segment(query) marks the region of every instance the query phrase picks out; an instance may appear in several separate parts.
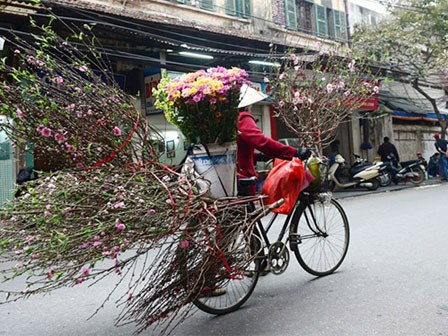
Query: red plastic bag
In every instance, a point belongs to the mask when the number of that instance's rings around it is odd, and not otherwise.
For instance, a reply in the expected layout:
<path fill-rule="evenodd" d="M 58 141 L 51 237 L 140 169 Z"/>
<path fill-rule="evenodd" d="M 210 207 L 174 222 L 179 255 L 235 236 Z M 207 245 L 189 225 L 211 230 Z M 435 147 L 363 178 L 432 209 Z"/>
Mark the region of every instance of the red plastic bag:
<path fill-rule="evenodd" d="M 307 187 L 310 181 L 305 176 L 305 169 L 301 160 L 297 158 L 294 158 L 290 161 L 276 159 L 274 163 L 274 167 L 270 172 L 267 177 L 262 190 L 262 194 L 269 196 L 263 200 L 265 205 L 271 204 L 283 198 L 286 202 L 279 207 L 273 210 L 275 213 L 288 214 L 292 211 L 299 195 L 301 191 Z"/>

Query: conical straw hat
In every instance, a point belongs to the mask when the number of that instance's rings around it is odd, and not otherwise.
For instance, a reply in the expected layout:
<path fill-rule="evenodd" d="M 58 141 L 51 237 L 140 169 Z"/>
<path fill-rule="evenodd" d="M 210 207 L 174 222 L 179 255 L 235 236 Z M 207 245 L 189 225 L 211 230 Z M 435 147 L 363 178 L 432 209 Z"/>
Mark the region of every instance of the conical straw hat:
<path fill-rule="evenodd" d="M 250 87 L 246 84 L 243 84 L 240 90 L 240 104 L 239 102 L 238 108 L 242 108 L 251 105 L 260 101 L 264 100 L 268 96 L 255 89 Z"/>

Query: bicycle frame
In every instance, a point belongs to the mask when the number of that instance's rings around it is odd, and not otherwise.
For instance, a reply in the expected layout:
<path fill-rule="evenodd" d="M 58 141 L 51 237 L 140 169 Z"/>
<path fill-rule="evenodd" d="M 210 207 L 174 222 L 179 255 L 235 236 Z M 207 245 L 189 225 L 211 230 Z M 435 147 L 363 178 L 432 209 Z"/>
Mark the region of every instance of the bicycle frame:
<path fill-rule="evenodd" d="M 283 241 L 286 232 L 289 226 L 291 219 L 300 203 L 305 203 L 304 207 L 310 204 L 310 197 L 314 197 L 307 192 L 302 192 L 299 196 L 296 202 L 292 211 L 288 214 L 283 223 L 283 225 L 276 241 Z M 261 220 L 258 221 L 257 226 L 262 236 L 267 248 L 271 247 L 271 243 L 268 234 L 273 224 L 280 214 L 274 213 L 273 217 L 268 221 L 267 225 L 263 225 Z M 316 219 L 313 212 L 311 210 L 310 215 L 312 216 L 312 220 L 309 220 L 306 212 L 304 213 L 308 227 L 315 234 L 321 236 L 325 236 L 325 235 L 316 224 Z M 252 202 L 250 211 L 253 211 L 255 209 L 255 205 Z M 285 240 L 285 246 L 288 241 L 289 237 Z M 310 224 L 314 222 L 314 225 Z"/>

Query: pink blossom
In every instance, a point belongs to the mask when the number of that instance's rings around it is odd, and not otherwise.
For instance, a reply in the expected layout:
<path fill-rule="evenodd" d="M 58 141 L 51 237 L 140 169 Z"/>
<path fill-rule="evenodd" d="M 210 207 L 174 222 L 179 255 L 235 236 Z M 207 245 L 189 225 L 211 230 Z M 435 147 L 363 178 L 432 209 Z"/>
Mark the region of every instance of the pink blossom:
<path fill-rule="evenodd" d="M 54 138 L 58 143 L 62 143 L 67 140 L 62 134 L 58 133 L 57 132 L 54 136 Z"/>
<path fill-rule="evenodd" d="M 76 150 L 74 146 L 67 143 L 65 143 L 66 148 L 71 152 L 75 152 Z"/>
<path fill-rule="evenodd" d="M 122 133 L 121 132 L 120 128 L 116 126 L 115 128 L 114 126 L 113 132 L 115 136 L 121 136 Z"/>
<path fill-rule="evenodd" d="M 51 209 L 51 205 L 50 204 L 46 204 L 46 206 L 45 206 L 47 210 L 50 210 Z"/>
<path fill-rule="evenodd" d="M 32 255 L 31 253 L 31 258 L 34 259 L 39 259 L 40 258 L 40 254 L 38 253 L 33 253 Z"/>
<path fill-rule="evenodd" d="M 330 82 L 326 87 L 327 93 L 331 94 L 333 91 L 334 87 Z"/>
<path fill-rule="evenodd" d="M 16 111 L 17 116 L 19 119 L 23 119 L 23 113 L 21 109 L 19 108 L 17 108 Z"/>
<path fill-rule="evenodd" d="M 88 268 L 83 268 L 82 273 L 84 276 L 88 276 L 90 273 L 90 269 Z"/>
<path fill-rule="evenodd" d="M 126 227 L 123 223 L 122 224 L 119 218 L 117 218 L 116 221 L 115 227 L 120 231 L 124 230 Z"/>
<path fill-rule="evenodd" d="M 89 245 L 90 244 L 86 242 L 81 244 L 78 246 L 78 249 L 86 249 Z"/>
<path fill-rule="evenodd" d="M 116 203 L 114 206 L 115 209 L 123 208 L 125 205 L 123 201 Z"/>
<path fill-rule="evenodd" d="M 76 162 L 76 168 L 81 169 L 84 167 L 83 163 L 78 162 L 77 164 Z"/>
<path fill-rule="evenodd" d="M 83 283 L 85 279 L 83 278 L 79 278 L 75 280 L 75 284 L 79 284 Z"/>
<path fill-rule="evenodd" d="M 102 242 L 100 241 L 95 241 L 93 244 L 94 247 L 98 247 L 102 245 Z"/>
<path fill-rule="evenodd" d="M 42 133 L 42 136 L 46 137 L 50 137 L 51 135 L 51 130 L 49 128 L 45 127 L 42 130 L 41 135 Z"/>
<path fill-rule="evenodd" d="M 83 65 L 84 66 L 81 66 L 77 69 L 82 72 L 87 72 L 88 69 L 87 66 Z"/>
<path fill-rule="evenodd" d="M 350 71 L 350 72 L 354 72 L 355 70 L 355 66 L 356 62 L 357 61 L 353 60 L 349 63 L 348 67 Z"/>
<path fill-rule="evenodd" d="M 128 294 L 128 300 L 131 300 L 133 296 L 133 294 L 134 293 L 130 292 Z"/>
<path fill-rule="evenodd" d="M 50 268 L 47 274 L 47 279 L 51 279 L 54 275 L 55 274 L 55 270 L 52 268 Z"/>
<path fill-rule="evenodd" d="M 183 249 L 187 249 L 189 246 L 189 241 L 185 240 L 184 240 L 180 242 L 180 248 Z"/>
<path fill-rule="evenodd" d="M 73 103 L 69 105 L 69 109 L 72 110 L 74 110 L 76 107 L 77 106 Z"/>
<path fill-rule="evenodd" d="M 147 214 L 149 215 L 153 215 L 157 212 L 153 209 L 151 209 L 147 211 Z"/>
<path fill-rule="evenodd" d="M 279 101 L 279 107 L 283 107 L 285 105 L 284 101 Z"/>
<path fill-rule="evenodd" d="M 63 83 L 64 79 L 60 76 L 56 76 L 54 80 L 55 80 L 56 84 L 60 84 Z"/>
<path fill-rule="evenodd" d="M 52 214 L 48 211 L 44 211 L 44 217 L 50 217 L 51 215 Z"/>
<path fill-rule="evenodd" d="M 380 93 L 379 92 L 379 87 L 378 86 L 374 86 L 373 88 L 373 92 L 376 94 Z"/>

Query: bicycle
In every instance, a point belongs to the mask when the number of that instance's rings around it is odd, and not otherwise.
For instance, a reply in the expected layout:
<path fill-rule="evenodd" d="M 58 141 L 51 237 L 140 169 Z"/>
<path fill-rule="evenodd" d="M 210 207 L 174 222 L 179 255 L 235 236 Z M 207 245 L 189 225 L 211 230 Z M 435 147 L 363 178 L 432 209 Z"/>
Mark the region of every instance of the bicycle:
<path fill-rule="evenodd" d="M 268 234 L 279 214 L 275 214 L 265 226 L 259 219 L 250 238 L 241 238 L 246 241 L 237 242 L 245 252 L 251 254 L 254 258 L 244 273 L 244 277 L 236 279 L 229 279 L 222 285 L 225 289 L 225 293 L 217 296 L 207 295 L 197 297 L 193 302 L 200 310 L 216 315 L 222 315 L 235 311 L 248 300 L 254 290 L 262 271 L 267 265 L 271 273 L 278 275 L 286 271 L 289 264 L 289 249 L 294 252 L 296 259 L 304 270 L 312 275 L 320 277 L 328 275 L 337 270 L 342 263 L 347 253 L 350 237 L 349 225 L 347 217 L 341 205 L 331 197 L 331 193 L 306 190 L 300 194 L 293 210 L 285 219 L 277 240 L 271 244 Z M 256 183 L 255 179 L 240 179 L 240 184 L 248 186 Z M 247 203 L 249 211 L 255 210 L 257 203 L 252 200 Z M 289 235 L 285 234 L 289 227 Z"/>

